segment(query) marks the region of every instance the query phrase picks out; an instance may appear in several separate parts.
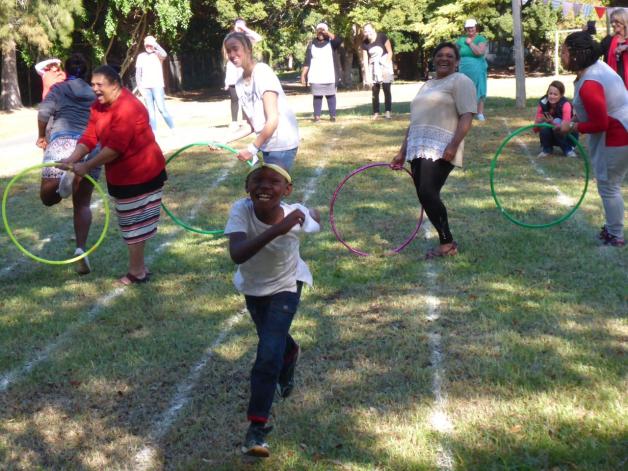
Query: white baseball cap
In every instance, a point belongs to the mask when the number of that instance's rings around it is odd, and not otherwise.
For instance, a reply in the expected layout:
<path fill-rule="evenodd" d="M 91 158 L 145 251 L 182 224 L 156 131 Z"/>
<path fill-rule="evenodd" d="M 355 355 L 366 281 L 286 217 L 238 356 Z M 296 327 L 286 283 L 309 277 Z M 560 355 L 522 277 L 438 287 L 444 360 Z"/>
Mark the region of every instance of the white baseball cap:
<path fill-rule="evenodd" d="M 326 23 L 322 22 L 318 24 L 317 24 L 316 28 L 317 32 L 319 30 L 328 31 L 328 25 Z"/>
<path fill-rule="evenodd" d="M 144 45 L 155 45 L 157 42 L 155 37 L 149 35 L 144 38 Z"/>
<path fill-rule="evenodd" d="M 465 21 L 464 28 L 469 28 L 478 26 L 477 25 L 477 21 L 474 19 L 468 19 Z"/>

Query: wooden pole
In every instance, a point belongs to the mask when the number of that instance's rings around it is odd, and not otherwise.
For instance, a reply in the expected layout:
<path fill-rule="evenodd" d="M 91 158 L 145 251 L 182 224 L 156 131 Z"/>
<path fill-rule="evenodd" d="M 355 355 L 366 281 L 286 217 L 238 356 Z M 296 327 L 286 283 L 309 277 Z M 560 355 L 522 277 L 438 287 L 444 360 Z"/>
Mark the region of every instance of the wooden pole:
<path fill-rule="evenodd" d="M 525 84 L 525 69 L 522 34 L 521 15 L 521 9 L 520 0 L 512 0 L 513 25 L 514 45 L 515 66 L 516 84 L 516 108 L 525 108 L 526 97 Z"/>

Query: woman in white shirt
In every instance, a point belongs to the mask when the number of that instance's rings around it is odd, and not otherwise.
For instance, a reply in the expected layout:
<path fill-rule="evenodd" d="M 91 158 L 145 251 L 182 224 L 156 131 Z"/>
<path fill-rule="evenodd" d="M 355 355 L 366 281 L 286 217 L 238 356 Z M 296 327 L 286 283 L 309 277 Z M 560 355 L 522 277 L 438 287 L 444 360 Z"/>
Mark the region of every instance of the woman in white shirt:
<path fill-rule="evenodd" d="M 245 118 L 249 124 L 249 130 L 245 127 L 232 135 L 226 142 L 238 140 L 252 133 L 256 134 L 254 141 L 245 149 L 240 150 L 236 156 L 241 160 L 255 160 L 258 152 L 262 152 L 264 162 L 277 164 L 288 170 L 292 167 L 299 144 L 299 135 L 295 113 L 289 108 L 285 94 L 276 75 L 267 64 L 255 61 L 252 52 L 252 43 L 246 34 L 241 32 L 232 32 L 227 35 L 223 43 L 229 61 L 242 69 L 243 73 L 236 83 L 235 88 Z"/>
<path fill-rule="evenodd" d="M 238 122 L 239 101 L 235 89 L 235 85 L 242 74 L 242 69 L 235 66 L 232 62 L 227 59 L 225 51 L 225 58 L 226 62 L 225 69 L 225 83 L 224 90 L 229 91 L 231 106 L 231 115 L 232 121 L 229 127 L 231 131 L 235 130 L 239 127 Z M 245 33 L 251 41 L 252 45 L 262 40 L 262 37 L 257 33 L 247 27 L 245 21 L 241 19 L 236 19 L 234 26 L 234 31 Z"/>

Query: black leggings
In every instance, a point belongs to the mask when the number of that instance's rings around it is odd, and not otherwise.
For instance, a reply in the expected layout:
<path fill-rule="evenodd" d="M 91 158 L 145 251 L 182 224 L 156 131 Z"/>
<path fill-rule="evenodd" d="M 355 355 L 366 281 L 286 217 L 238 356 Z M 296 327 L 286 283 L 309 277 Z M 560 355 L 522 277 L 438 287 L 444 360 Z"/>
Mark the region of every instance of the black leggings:
<path fill-rule="evenodd" d="M 392 109 L 391 87 L 391 83 L 381 82 L 383 83 L 374 83 L 372 87 L 372 102 L 373 114 L 378 113 L 379 115 L 380 109 L 379 95 L 380 89 L 380 84 L 383 89 L 385 101 L 385 111 L 391 111 Z"/>
<path fill-rule="evenodd" d="M 447 211 L 440 197 L 440 191 L 444 184 L 449 174 L 454 167 L 450 162 L 440 159 L 435 161 L 424 158 L 419 158 L 412 160 L 411 165 L 412 175 L 419 200 L 425 211 L 430 221 L 438 233 L 440 244 L 445 244 L 453 242 L 453 238 L 448 225 Z"/>
<path fill-rule="evenodd" d="M 232 121 L 235 122 L 238 120 L 239 103 L 237 95 L 235 88 L 235 86 L 231 85 L 233 86 L 229 86 L 229 91 L 231 102 L 231 113 Z"/>

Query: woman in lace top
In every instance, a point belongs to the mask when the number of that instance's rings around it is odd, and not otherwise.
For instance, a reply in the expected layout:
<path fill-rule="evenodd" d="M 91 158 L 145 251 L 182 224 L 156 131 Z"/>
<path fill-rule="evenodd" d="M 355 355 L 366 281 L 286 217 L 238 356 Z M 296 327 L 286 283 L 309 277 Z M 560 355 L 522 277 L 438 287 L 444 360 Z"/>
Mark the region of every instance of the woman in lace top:
<path fill-rule="evenodd" d="M 401 167 L 407 160 L 410 164 L 418 198 L 428 217 L 438 233 L 440 245 L 426 253 L 426 257 L 430 258 L 457 254 L 457 247 L 449 228 L 446 208 L 440 197 L 440 191 L 454 166 L 462 166 L 464 143 L 464 138 L 470 129 L 474 115 L 477 111 L 477 101 L 475 89 L 472 81 L 464 75 L 456 72 L 460 59 L 459 51 L 453 43 L 445 42 L 436 47 L 433 58 L 436 77 L 423 85 L 411 104 L 411 121 L 400 149 L 392 161 L 392 166 Z"/>

